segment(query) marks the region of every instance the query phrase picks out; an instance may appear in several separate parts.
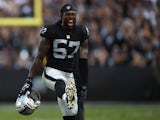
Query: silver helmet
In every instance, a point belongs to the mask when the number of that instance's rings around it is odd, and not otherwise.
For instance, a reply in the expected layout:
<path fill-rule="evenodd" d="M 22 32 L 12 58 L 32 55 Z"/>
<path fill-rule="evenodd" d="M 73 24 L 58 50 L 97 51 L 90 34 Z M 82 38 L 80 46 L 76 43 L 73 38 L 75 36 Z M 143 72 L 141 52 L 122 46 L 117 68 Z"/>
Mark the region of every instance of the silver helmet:
<path fill-rule="evenodd" d="M 40 95 L 37 91 L 33 90 L 32 89 L 31 94 L 28 90 L 26 93 L 26 94 L 19 96 L 16 100 L 16 105 L 15 103 L 16 109 L 20 114 L 25 115 L 29 115 L 33 113 L 35 109 L 37 109 L 40 105 L 41 101 L 40 103 Z"/>

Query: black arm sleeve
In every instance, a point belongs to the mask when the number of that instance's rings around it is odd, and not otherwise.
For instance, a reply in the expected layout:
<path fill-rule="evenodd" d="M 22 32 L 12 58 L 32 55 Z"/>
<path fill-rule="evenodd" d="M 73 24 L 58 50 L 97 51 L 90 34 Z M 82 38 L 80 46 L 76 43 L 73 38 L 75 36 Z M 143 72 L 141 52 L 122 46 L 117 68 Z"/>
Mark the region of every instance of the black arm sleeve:
<path fill-rule="evenodd" d="M 88 60 L 84 58 L 83 59 L 79 59 L 79 68 L 80 76 L 81 86 L 88 86 Z"/>

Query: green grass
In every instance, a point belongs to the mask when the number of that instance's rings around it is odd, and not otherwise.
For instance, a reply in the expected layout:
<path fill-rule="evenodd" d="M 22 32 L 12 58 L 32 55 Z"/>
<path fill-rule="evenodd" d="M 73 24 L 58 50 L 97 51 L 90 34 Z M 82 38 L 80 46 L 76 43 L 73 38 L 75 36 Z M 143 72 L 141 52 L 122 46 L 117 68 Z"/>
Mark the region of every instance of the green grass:
<path fill-rule="evenodd" d="M 86 104 L 85 107 L 85 120 L 160 120 L 160 106 L 159 104 L 153 105 L 146 105 L 126 104 L 107 104 L 93 103 L 91 104 Z M 32 115 L 28 116 L 23 116 L 19 114 L 18 113 L 15 109 L 13 104 L 5 105 L 0 105 L 0 120 L 62 120 L 61 113 L 57 105 L 58 104 L 53 103 L 45 104 L 42 103 L 42 104 L 39 109 L 36 110 Z"/>

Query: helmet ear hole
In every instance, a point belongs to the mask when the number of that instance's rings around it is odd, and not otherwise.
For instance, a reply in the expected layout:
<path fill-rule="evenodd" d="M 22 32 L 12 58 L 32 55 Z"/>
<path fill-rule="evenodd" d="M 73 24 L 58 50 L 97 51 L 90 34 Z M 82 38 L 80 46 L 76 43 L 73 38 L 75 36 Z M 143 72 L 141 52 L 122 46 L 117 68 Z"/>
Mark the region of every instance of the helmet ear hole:
<path fill-rule="evenodd" d="M 15 106 L 16 106 L 16 109 L 20 114 L 25 115 L 31 115 L 35 110 L 36 109 L 40 106 L 40 94 L 36 91 L 34 90 L 33 89 L 29 95 L 26 91 L 26 94 L 21 96 L 17 98 Z"/>

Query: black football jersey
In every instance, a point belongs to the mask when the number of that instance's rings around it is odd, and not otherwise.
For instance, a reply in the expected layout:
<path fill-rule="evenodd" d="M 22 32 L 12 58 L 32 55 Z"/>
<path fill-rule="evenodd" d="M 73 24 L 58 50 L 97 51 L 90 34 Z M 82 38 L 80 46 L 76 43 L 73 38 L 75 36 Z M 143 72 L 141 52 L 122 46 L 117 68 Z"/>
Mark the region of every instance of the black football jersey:
<path fill-rule="evenodd" d="M 73 72 L 74 60 L 77 53 L 78 55 L 80 45 L 87 39 L 88 39 L 88 33 L 87 28 L 81 25 L 76 25 L 71 33 L 64 30 L 61 25 L 60 22 L 55 23 L 57 24 L 42 26 L 41 29 L 40 33 L 41 37 L 44 37 L 49 40 L 51 45 L 46 57 L 47 61 L 47 65 L 45 65 L 51 67 L 67 72 Z"/>

